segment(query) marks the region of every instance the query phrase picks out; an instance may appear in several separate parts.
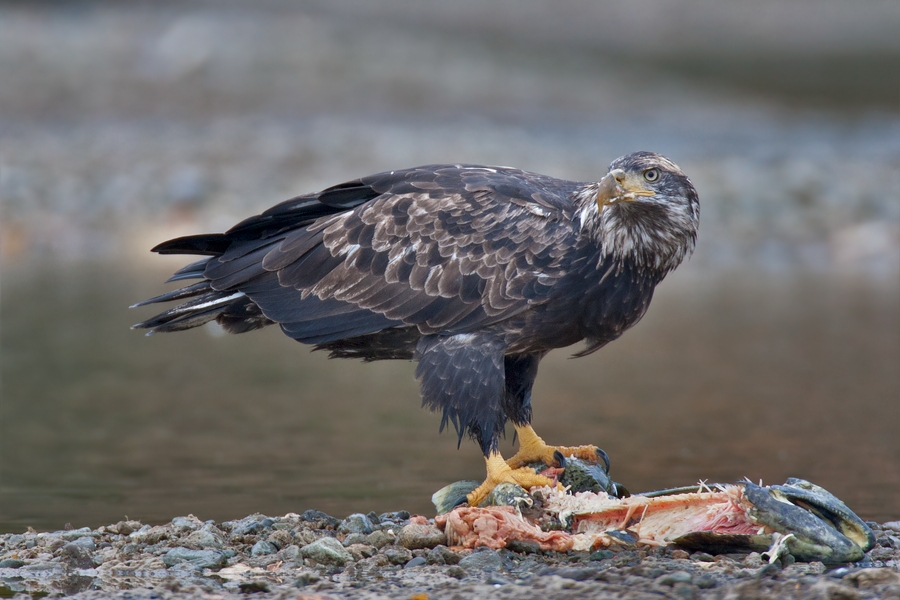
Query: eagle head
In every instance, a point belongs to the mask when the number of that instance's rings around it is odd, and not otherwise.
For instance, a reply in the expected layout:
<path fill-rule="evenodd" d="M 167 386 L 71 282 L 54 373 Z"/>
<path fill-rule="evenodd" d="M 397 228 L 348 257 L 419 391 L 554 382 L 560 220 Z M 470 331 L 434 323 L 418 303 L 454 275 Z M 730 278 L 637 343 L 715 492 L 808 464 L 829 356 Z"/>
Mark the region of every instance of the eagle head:
<path fill-rule="evenodd" d="M 693 251 L 696 241 L 699 222 L 699 199 L 695 187 L 681 169 L 666 157 L 652 152 L 641 151 L 618 158 L 610 164 L 608 173 L 600 181 L 585 188 L 581 196 L 588 201 L 583 204 L 582 223 L 586 232 L 600 247 L 603 256 L 611 256 L 615 259 L 633 261 L 638 267 L 659 271 L 662 277 L 680 264 L 683 259 Z"/>

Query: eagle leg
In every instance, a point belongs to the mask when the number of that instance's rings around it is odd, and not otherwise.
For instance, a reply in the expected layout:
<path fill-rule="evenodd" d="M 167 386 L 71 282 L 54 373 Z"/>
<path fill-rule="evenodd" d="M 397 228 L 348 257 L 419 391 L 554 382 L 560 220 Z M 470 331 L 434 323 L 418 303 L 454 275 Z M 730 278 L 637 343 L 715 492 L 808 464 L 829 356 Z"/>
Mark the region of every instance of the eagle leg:
<path fill-rule="evenodd" d="M 582 460 L 593 462 L 603 461 L 606 465 L 606 470 L 609 470 L 608 458 L 602 450 L 592 445 L 586 445 L 570 447 L 562 446 L 553 446 L 546 444 L 542 438 L 536 434 L 531 425 L 515 425 L 520 449 L 506 462 L 509 468 L 517 469 L 525 465 L 540 462 L 553 466 L 556 462 L 554 455 L 557 451 L 566 457 L 573 456 Z"/>
<path fill-rule="evenodd" d="M 534 487 L 553 485 L 553 480 L 538 474 L 533 469 L 526 467 L 512 469 L 499 453 L 495 451 L 490 453 L 486 458 L 487 477 L 483 483 L 467 495 L 468 505 L 477 507 L 493 490 L 498 484 L 507 482 L 517 484 L 527 490 Z"/>

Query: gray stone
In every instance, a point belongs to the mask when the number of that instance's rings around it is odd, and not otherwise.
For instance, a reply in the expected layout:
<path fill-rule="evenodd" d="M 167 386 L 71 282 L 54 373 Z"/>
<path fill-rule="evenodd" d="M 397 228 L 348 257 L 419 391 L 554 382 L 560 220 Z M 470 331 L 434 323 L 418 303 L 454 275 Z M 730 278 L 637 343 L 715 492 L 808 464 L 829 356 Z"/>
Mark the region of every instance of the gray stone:
<path fill-rule="evenodd" d="M 65 540 L 69 541 L 77 539 L 81 537 L 88 536 L 92 536 L 92 530 L 88 527 L 83 527 L 83 528 L 67 531 L 62 532 L 61 537 Z"/>
<path fill-rule="evenodd" d="M 340 523 L 337 529 L 339 533 L 352 533 L 369 534 L 373 532 L 374 526 L 372 522 L 367 515 L 358 513 L 350 515 Z"/>
<path fill-rule="evenodd" d="M 421 566 L 426 564 L 426 560 L 425 557 L 419 556 L 413 558 L 404 565 L 404 568 L 411 568 Z"/>
<path fill-rule="evenodd" d="M 397 544 L 409 549 L 428 549 L 433 548 L 438 545 L 446 543 L 446 537 L 443 531 L 431 524 L 422 524 L 410 523 L 403 527 L 398 535 Z"/>
<path fill-rule="evenodd" d="M 334 538 L 326 537 L 318 540 L 301 548 L 301 554 L 302 556 L 323 564 L 328 564 L 343 565 L 353 560 L 350 552 L 344 548 L 340 541 Z"/>
<path fill-rule="evenodd" d="M 278 550 L 275 545 L 270 542 L 262 540 L 254 544 L 251 550 L 251 556 L 260 556 L 273 554 L 277 552 Z"/>
<path fill-rule="evenodd" d="M 404 565 L 410 561 L 413 557 L 412 553 L 408 548 L 393 546 L 391 547 L 386 547 L 382 552 L 392 564 L 399 565 Z"/>
<path fill-rule="evenodd" d="M 12 534 L 7 539 L 7 547 L 10 548 L 17 546 L 25 542 L 25 536 L 17 534 Z"/>
<path fill-rule="evenodd" d="M 25 565 L 25 562 L 19 559 L 11 558 L 0 560 L 0 568 L 17 569 Z"/>
<path fill-rule="evenodd" d="M 368 539 L 366 535 L 359 533 L 351 533 L 345 537 L 342 543 L 346 547 L 356 544 L 368 544 Z"/>
<path fill-rule="evenodd" d="M 92 537 L 88 536 L 84 536 L 77 539 L 71 543 L 80 547 L 84 548 L 85 550 L 92 551 L 96 550 L 96 545 Z"/>
<path fill-rule="evenodd" d="M 95 566 L 92 559 L 90 551 L 83 547 L 75 543 L 70 543 L 63 546 L 60 554 L 62 559 L 70 568 L 83 569 L 89 569 Z"/>
<path fill-rule="evenodd" d="M 490 549 L 475 551 L 475 552 L 461 559 L 459 566 L 469 570 L 478 569 L 476 570 L 495 571 L 503 569 L 503 560 L 497 551 Z"/>
<path fill-rule="evenodd" d="M 678 583 L 692 583 L 692 576 L 689 572 L 683 571 L 676 571 L 674 572 L 665 574 L 658 577 L 655 580 L 656 584 L 673 586 Z"/>
<path fill-rule="evenodd" d="M 457 553 L 442 545 L 436 545 L 428 554 L 426 558 L 428 564 L 436 564 L 441 565 L 445 564 L 450 565 L 458 564 L 462 557 Z"/>
<path fill-rule="evenodd" d="M 177 517 L 172 520 L 172 525 L 179 528 L 186 529 L 196 529 L 200 527 L 201 523 L 198 519 L 191 517 Z"/>
<path fill-rule="evenodd" d="M 301 557 L 300 547 L 296 545 L 289 545 L 281 551 L 282 560 L 289 561 L 293 561 Z"/>
<path fill-rule="evenodd" d="M 184 538 L 183 542 L 187 547 L 199 549 L 204 549 L 208 548 L 219 549 L 223 547 L 225 541 L 223 537 L 212 532 L 205 528 L 193 532 Z"/>
<path fill-rule="evenodd" d="M 593 579 L 597 576 L 598 570 L 591 568 L 565 567 L 566 568 L 561 568 L 554 572 L 554 574 L 560 577 L 577 581 L 583 581 Z"/>
<path fill-rule="evenodd" d="M 462 579 L 467 576 L 467 572 L 463 568 L 458 565 L 454 565 L 447 568 L 445 572 L 447 576 L 453 577 L 457 579 Z"/>
<path fill-rule="evenodd" d="M 226 562 L 226 557 L 224 553 L 216 550 L 195 550 L 182 547 L 170 549 L 164 556 L 163 559 L 164 564 L 169 567 L 185 563 L 189 566 L 197 568 L 220 568 L 225 566 Z"/>
<path fill-rule="evenodd" d="M 231 526 L 232 534 L 239 535 L 258 534 L 270 528 L 275 524 L 275 520 L 260 514 L 256 514 L 244 518 L 237 521 L 233 521 L 226 524 Z"/>
<path fill-rule="evenodd" d="M 373 546 L 378 549 L 390 544 L 393 544 L 396 539 L 396 537 L 384 531 L 379 530 L 372 533 L 367 536 L 366 537 L 365 543 Z"/>

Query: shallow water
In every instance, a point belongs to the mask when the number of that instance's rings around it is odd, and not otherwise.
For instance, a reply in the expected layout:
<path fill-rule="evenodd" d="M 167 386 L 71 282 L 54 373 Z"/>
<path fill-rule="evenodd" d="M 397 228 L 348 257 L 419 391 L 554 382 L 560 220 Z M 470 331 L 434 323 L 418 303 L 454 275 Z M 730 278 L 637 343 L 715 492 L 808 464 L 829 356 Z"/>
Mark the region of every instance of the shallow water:
<path fill-rule="evenodd" d="M 431 515 L 430 495 L 448 482 L 483 477 L 483 462 L 475 445 L 465 439 L 458 451 L 453 434 L 437 435 L 438 417 L 420 409 L 412 364 L 402 362 L 363 364 L 313 354 L 273 329 L 240 336 L 217 336 L 210 329 L 145 337 L 128 326 L 150 313 L 124 307 L 161 290 L 165 274 L 139 264 L 130 269 L 103 264 L 5 268 L 2 289 L 2 403 L 0 407 L 0 532 L 108 524 L 126 517 L 153 523 L 191 512 L 202 519 L 226 520 L 255 512 L 281 514 L 315 508 L 335 514 L 403 509 Z M 571 361 L 562 349 L 543 362 L 535 394 L 535 427 L 550 443 L 597 443 L 611 455 L 613 478 L 635 491 L 687 484 L 700 480 L 729 482 L 743 477 L 778 484 L 789 476 L 806 478 L 828 488 L 864 518 L 882 521 L 900 518 L 900 374 L 900 294 L 895 286 L 816 275 L 714 274 L 690 263 L 663 283 L 645 320 L 617 342 L 590 357 Z M 514 448 L 509 438 L 501 448 L 507 454 Z"/>

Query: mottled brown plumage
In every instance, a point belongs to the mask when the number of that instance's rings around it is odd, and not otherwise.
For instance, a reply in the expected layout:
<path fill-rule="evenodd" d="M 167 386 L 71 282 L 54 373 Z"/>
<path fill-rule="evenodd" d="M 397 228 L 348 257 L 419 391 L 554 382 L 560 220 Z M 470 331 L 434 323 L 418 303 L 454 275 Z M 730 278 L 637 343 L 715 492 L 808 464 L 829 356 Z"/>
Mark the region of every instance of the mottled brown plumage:
<path fill-rule="evenodd" d="M 136 326 L 154 331 L 182 330 L 215 319 L 231 332 L 242 332 L 277 323 L 288 336 L 343 358 L 416 360 L 424 405 L 443 412 L 442 426 L 452 422 L 461 437 L 466 431 L 478 440 L 486 456 L 494 452 L 507 419 L 522 427 L 531 421 L 531 389 L 540 359 L 551 350 L 585 340 L 584 355 L 615 339 L 644 315 L 656 284 L 694 248 L 699 214 L 697 191 L 676 165 L 654 153 L 640 152 L 617 159 L 601 182 L 578 183 L 504 167 L 434 165 L 370 176 L 284 202 L 222 234 L 191 236 L 168 241 L 153 249 L 159 253 L 210 255 L 176 273 L 172 280 L 197 278 L 200 282 L 140 304 L 182 299 L 187 301 Z"/>

